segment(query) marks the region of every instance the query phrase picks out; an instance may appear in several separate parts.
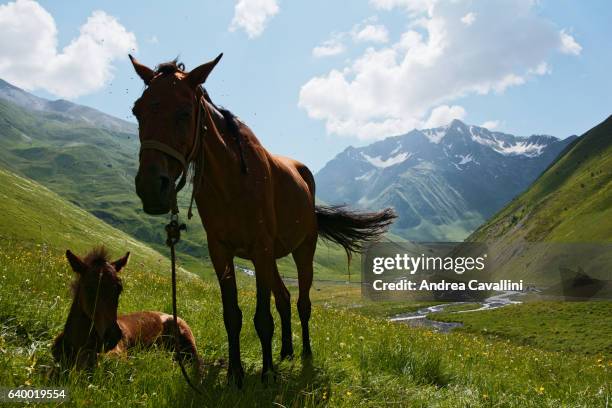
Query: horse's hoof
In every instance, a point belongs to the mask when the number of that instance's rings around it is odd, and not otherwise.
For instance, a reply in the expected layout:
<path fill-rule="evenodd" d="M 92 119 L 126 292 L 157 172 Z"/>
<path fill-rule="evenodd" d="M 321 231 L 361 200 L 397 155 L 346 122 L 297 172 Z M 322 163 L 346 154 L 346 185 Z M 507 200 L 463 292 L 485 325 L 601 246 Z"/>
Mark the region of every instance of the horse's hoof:
<path fill-rule="evenodd" d="M 261 376 L 261 380 L 263 384 L 265 384 L 276 383 L 277 379 L 277 374 L 276 369 L 272 368 L 264 372 L 262 372 Z"/>
<path fill-rule="evenodd" d="M 294 354 L 293 349 L 288 349 L 290 350 L 281 350 L 281 354 L 280 356 L 281 360 L 293 360 Z"/>
<path fill-rule="evenodd" d="M 309 348 L 307 348 L 303 350 L 301 356 L 302 360 L 311 360 L 312 358 L 312 350 Z"/>
<path fill-rule="evenodd" d="M 242 388 L 244 379 L 244 371 L 241 365 L 236 368 L 230 367 L 228 370 L 228 384 L 232 385 L 232 384 L 236 386 L 238 389 Z"/>

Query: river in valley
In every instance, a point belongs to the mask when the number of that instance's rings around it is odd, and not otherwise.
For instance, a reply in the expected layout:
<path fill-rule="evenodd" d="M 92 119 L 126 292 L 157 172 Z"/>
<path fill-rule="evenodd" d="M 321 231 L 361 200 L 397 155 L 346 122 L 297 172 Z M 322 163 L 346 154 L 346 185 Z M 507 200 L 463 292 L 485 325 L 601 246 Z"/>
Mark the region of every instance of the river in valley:
<path fill-rule="evenodd" d="M 456 314 L 473 312 L 496 309 L 514 304 L 519 304 L 523 302 L 511 299 L 522 292 L 506 291 L 487 298 L 479 302 L 461 302 L 447 303 L 428 307 L 412 312 L 399 314 L 388 319 L 393 322 L 403 323 L 416 327 L 427 327 L 440 332 L 448 332 L 457 327 L 462 326 L 462 323 L 454 322 L 440 322 L 426 318 L 428 314 L 444 311 L 447 307 L 465 304 L 472 304 L 476 303 L 481 306 L 478 308 L 451 312 Z"/>

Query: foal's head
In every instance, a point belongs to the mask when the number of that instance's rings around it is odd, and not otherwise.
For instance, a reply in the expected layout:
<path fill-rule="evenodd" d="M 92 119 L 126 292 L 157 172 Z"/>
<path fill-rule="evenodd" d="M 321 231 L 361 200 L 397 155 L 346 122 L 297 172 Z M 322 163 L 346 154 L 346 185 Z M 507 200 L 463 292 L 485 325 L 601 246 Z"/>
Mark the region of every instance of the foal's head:
<path fill-rule="evenodd" d="M 130 254 L 129 252 L 123 257 L 113 262 L 109 262 L 107 251 L 103 246 L 93 250 L 83 258 L 78 257 L 68 250 L 66 256 L 77 277 L 73 284 L 74 300 L 80 306 L 81 310 L 93 323 L 93 327 L 99 339 L 106 348 L 113 348 L 121 338 L 121 331 L 117 323 L 117 312 L 119 297 L 122 290 L 122 283 L 118 273 L 128 262 Z M 82 329 L 89 330 L 90 326 Z"/>
<path fill-rule="evenodd" d="M 138 120 L 140 142 L 151 141 L 159 142 L 173 150 L 186 159 L 193 149 L 196 142 L 194 138 L 198 111 L 197 89 L 206 79 L 221 58 L 221 53 L 217 58 L 196 68 L 190 72 L 186 72 L 183 65 L 175 61 L 161 64 L 154 71 L 129 56 L 136 72 L 144 82 L 146 87 L 142 95 L 134 104 L 133 113 Z M 175 156 L 156 149 L 143 149 L 140 156 L 140 165 L 135 179 L 136 191 L 143 204 L 143 210 L 149 214 L 166 214 L 171 208 L 175 192 L 175 183 L 184 168 L 180 161 Z"/>

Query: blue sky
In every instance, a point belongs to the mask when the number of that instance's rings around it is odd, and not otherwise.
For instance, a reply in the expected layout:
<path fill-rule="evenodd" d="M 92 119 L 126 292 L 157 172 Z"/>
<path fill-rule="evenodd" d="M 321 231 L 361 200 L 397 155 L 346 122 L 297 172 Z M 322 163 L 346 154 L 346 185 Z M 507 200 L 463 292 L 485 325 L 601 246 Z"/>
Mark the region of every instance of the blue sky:
<path fill-rule="evenodd" d="M 177 5 L 167 1 L 105 1 L 69 2 L 20 0 L 0 3 L 0 77 L 42 96 L 52 98 L 63 97 L 132 121 L 131 106 L 144 87 L 133 72 L 126 55 L 132 47 L 138 59 L 149 66 L 179 56 L 189 70 L 224 51 L 224 56 L 206 84 L 214 101 L 232 110 L 246 122 L 270 151 L 301 160 L 316 171 L 348 145 L 362 145 L 418 127 L 441 125 L 455 117 L 469 123 L 521 135 L 543 133 L 563 137 L 584 132 L 612 113 L 612 56 L 610 49 L 612 5 L 609 1 L 461 0 L 456 1 L 416 0 L 291 1 L 286 0 L 184 1 Z"/>

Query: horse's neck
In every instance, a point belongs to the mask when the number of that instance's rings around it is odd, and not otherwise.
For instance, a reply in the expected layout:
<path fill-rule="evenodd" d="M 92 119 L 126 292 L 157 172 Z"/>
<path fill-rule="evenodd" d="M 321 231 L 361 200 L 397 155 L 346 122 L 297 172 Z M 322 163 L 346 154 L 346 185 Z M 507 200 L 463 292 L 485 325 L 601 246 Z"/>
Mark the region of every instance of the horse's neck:
<path fill-rule="evenodd" d="M 91 335 L 95 335 L 92 320 L 86 315 L 81 306 L 77 295 L 74 299 L 64 328 L 64 337 L 74 347 L 80 347 L 86 344 L 91 336 Z"/>

